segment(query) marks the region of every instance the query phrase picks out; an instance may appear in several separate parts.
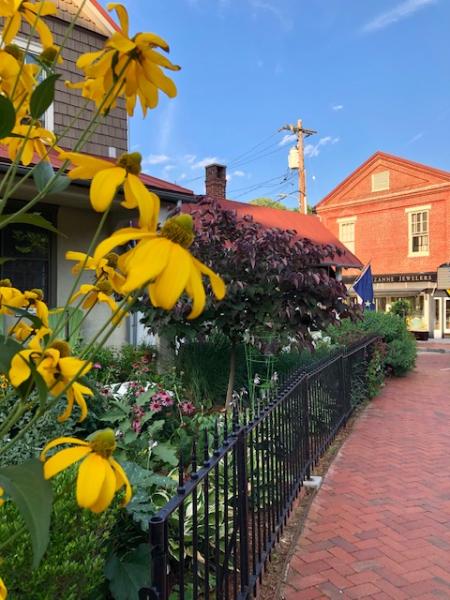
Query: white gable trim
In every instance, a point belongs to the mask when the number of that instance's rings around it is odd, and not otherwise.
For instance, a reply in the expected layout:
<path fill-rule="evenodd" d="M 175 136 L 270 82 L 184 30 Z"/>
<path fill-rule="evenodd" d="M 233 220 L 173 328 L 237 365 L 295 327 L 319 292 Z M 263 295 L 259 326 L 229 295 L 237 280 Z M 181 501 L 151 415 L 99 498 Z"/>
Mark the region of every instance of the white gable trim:
<path fill-rule="evenodd" d="M 106 29 L 109 36 L 116 32 L 116 30 L 102 12 L 93 4 L 91 0 L 87 0 L 83 9 L 86 13 L 92 20 Z"/>

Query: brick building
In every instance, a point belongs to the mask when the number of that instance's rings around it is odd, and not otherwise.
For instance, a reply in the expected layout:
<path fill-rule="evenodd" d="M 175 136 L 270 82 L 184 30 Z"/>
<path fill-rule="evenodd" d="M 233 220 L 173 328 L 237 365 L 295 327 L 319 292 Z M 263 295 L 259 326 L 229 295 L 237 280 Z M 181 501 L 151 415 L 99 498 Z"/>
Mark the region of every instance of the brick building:
<path fill-rule="evenodd" d="M 435 337 L 450 336 L 450 298 L 438 283 L 438 268 L 450 261 L 450 173 L 389 154 L 377 152 L 353 172 L 317 205 L 316 210 L 323 224 L 335 234 L 365 264 L 370 261 L 372 268 L 377 310 L 387 310 L 392 302 L 400 298 L 408 298 L 413 308 L 411 329 L 425 331 Z"/>

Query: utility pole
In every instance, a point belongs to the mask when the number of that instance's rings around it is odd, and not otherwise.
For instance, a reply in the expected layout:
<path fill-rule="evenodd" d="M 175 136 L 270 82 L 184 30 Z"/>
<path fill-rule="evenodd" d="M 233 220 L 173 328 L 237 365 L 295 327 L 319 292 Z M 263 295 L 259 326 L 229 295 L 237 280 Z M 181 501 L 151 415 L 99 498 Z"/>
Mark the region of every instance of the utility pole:
<path fill-rule="evenodd" d="M 298 166 L 298 182 L 299 204 L 299 211 L 303 214 L 307 214 L 306 175 L 305 177 L 304 154 L 304 137 L 308 137 L 317 133 L 317 131 L 303 128 L 302 121 L 303 120 L 299 119 L 296 126 L 292 124 L 284 125 L 279 131 L 286 130 L 290 131 L 297 136 Z"/>

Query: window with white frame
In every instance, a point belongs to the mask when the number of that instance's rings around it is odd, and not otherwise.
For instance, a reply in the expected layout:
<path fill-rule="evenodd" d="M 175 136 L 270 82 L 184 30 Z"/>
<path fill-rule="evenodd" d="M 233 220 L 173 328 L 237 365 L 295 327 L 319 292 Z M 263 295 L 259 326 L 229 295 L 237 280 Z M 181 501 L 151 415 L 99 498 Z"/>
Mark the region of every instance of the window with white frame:
<path fill-rule="evenodd" d="M 13 42 L 23 50 L 26 51 L 25 62 L 27 64 L 38 64 L 36 58 L 42 51 L 42 47 L 34 41 L 30 41 L 23 38 L 18 37 Z M 52 132 L 54 128 L 54 109 L 52 104 L 45 113 L 43 119 L 42 126 Z M 45 73 L 41 71 L 38 77 L 38 82 L 41 82 L 45 77 Z"/>
<path fill-rule="evenodd" d="M 350 218 L 342 218 L 337 220 L 339 227 L 339 240 L 353 253 L 355 253 L 355 231 L 356 217 L 352 217 Z"/>
<path fill-rule="evenodd" d="M 430 208 L 428 205 L 427 207 L 417 207 L 405 210 L 408 216 L 408 222 L 409 256 L 427 256 L 429 253 L 429 232 Z"/>

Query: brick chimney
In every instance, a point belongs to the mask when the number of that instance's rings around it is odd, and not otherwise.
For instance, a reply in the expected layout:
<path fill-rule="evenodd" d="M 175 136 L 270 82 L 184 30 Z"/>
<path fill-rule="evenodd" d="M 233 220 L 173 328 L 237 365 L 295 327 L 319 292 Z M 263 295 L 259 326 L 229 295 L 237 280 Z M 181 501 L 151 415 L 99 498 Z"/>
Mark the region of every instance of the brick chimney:
<path fill-rule="evenodd" d="M 226 166 L 215 163 L 205 166 L 205 181 L 206 195 L 218 199 L 226 199 Z"/>

